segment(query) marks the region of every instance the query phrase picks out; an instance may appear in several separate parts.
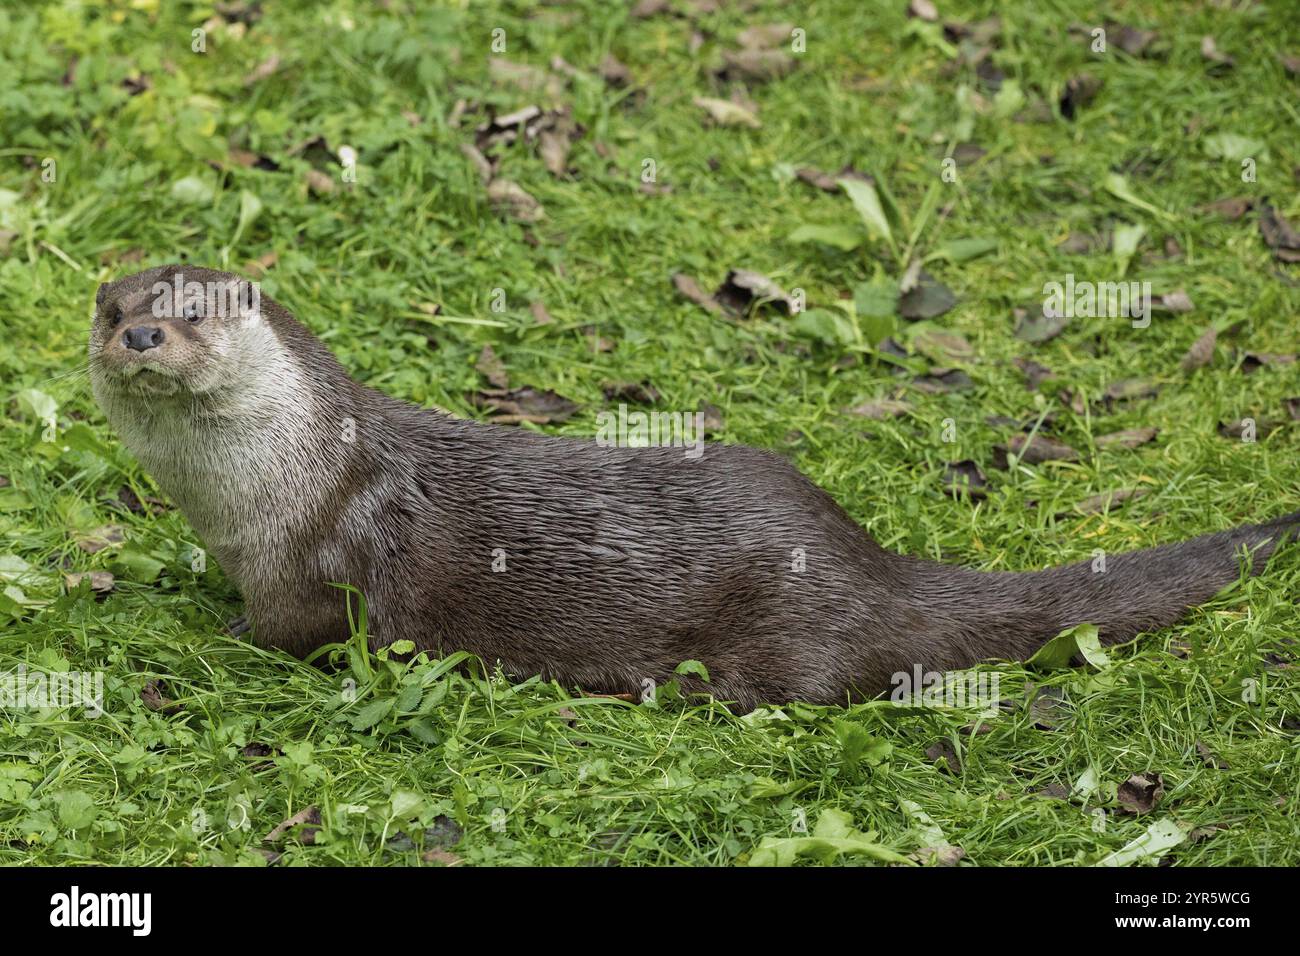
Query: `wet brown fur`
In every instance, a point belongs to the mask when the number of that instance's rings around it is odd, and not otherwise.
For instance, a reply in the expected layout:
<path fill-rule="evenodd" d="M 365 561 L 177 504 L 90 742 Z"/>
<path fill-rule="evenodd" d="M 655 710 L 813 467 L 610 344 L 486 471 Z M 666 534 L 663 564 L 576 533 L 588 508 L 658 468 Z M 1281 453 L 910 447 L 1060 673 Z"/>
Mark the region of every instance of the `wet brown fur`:
<path fill-rule="evenodd" d="M 781 458 L 749 447 L 709 444 L 701 458 L 687 459 L 680 448 L 617 448 L 458 419 L 393 399 L 353 381 L 321 342 L 279 305 L 263 297 L 262 314 L 284 352 L 303 389 L 259 404 L 247 390 L 289 387 L 280 365 L 240 377 L 209 393 L 148 399 L 131 394 L 114 375 L 116 333 L 147 316 L 147 288 L 177 271 L 200 281 L 235 279 L 209 270 L 169 265 L 103 286 L 92 336 L 92 375 L 102 407 L 134 452 L 181 507 L 245 597 L 256 640 L 301 655 L 348 636 L 343 593 L 327 582 L 348 582 L 365 592 L 374 645 L 406 639 L 437 652 L 467 650 L 519 677 L 539 674 L 591 690 L 630 693 L 671 678 L 680 661 L 703 661 L 712 683 L 684 682 L 748 709 L 763 701 L 845 702 L 886 691 L 894 674 L 962 668 L 989 658 L 1024 658 L 1065 627 L 1091 620 L 1111 642 L 1168 625 L 1239 576 L 1239 553 L 1251 550 L 1250 571 L 1259 570 L 1300 514 L 1110 558 L 1103 574 L 1087 562 L 1035 573 L 981 572 L 895 554 L 881 548 L 827 495 Z M 126 323 L 108 330 L 105 315 L 126 304 Z M 184 341 L 200 350 L 207 332 L 198 325 Z M 805 555 L 806 569 L 794 571 L 796 548 Z"/>

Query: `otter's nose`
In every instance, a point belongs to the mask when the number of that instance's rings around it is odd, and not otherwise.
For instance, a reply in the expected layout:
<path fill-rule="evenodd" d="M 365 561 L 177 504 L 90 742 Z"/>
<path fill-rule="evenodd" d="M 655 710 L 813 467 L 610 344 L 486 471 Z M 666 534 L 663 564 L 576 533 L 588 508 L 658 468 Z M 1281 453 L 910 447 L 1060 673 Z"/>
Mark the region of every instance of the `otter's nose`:
<path fill-rule="evenodd" d="M 123 335 L 123 342 L 129 348 L 141 352 L 158 346 L 164 341 L 165 335 L 163 330 L 158 327 L 135 326 L 125 331 Z"/>

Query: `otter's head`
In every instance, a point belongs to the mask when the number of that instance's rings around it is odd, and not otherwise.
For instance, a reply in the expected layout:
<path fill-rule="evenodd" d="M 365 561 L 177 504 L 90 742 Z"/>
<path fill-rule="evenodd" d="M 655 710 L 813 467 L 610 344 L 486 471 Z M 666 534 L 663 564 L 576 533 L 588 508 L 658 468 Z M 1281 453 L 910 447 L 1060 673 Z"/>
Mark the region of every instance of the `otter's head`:
<path fill-rule="evenodd" d="M 198 267 L 173 265 L 154 268 L 101 286 L 96 294 L 96 309 L 89 342 L 90 369 L 95 390 L 152 400 L 208 394 L 246 385 L 250 376 L 266 368 L 269 353 L 279 353 L 280 344 L 262 314 L 260 293 L 256 285 L 234 275 Z"/>

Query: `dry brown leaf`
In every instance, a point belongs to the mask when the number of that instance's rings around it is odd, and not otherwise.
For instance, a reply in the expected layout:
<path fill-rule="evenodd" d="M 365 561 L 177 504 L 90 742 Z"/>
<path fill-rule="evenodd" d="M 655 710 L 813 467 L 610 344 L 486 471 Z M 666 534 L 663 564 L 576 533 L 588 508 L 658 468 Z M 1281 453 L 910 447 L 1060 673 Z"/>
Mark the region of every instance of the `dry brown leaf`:
<path fill-rule="evenodd" d="M 489 421 L 501 424 L 519 424 L 525 421 L 536 424 L 545 424 L 562 422 L 572 417 L 580 408 L 578 404 L 551 390 L 537 389 L 525 386 L 513 389 L 485 389 L 473 395 L 471 399 L 476 406 L 490 411 Z"/>
<path fill-rule="evenodd" d="M 1121 812 L 1138 815 L 1148 812 L 1158 804 L 1164 793 L 1163 779 L 1159 773 L 1133 775 L 1118 787 L 1117 798 Z"/>
<path fill-rule="evenodd" d="M 1133 449 L 1147 443 L 1155 438 L 1158 433 L 1157 429 L 1153 427 L 1142 427 L 1114 432 L 1096 437 L 1095 444 L 1100 449 L 1118 448 Z"/>
<path fill-rule="evenodd" d="M 312 845 L 315 841 L 315 836 L 320 828 L 321 818 L 318 808 L 313 805 L 302 810 L 283 821 L 266 834 L 262 842 L 276 843 L 292 830 L 301 827 L 297 834 L 298 841 L 305 845 Z"/>
<path fill-rule="evenodd" d="M 485 344 L 475 365 L 476 370 L 485 377 L 492 386 L 499 389 L 509 389 L 509 375 L 503 363 L 495 353 L 490 344 Z"/>
<path fill-rule="evenodd" d="M 278 54 L 272 54 L 251 71 L 243 80 L 243 86 L 248 87 L 268 78 L 278 70 L 282 61 Z"/>
<path fill-rule="evenodd" d="M 1209 363 L 1213 356 L 1217 340 L 1217 330 L 1211 325 L 1200 335 L 1180 361 L 1180 368 L 1185 372 L 1190 372 L 1202 367 Z"/>
<path fill-rule="evenodd" d="M 91 572 L 82 572 L 68 573 L 64 575 L 65 586 L 68 591 L 73 591 L 80 585 L 83 580 L 89 579 L 91 591 L 98 593 L 107 593 L 113 590 L 115 581 L 114 576 L 108 571 L 93 571 Z"/>
<path fill-rule="evenodd" d="M 515 182 L 505 179 L 496 179 L 487 185 L 488 200 L 499 213 L 521 222 L 532 223 L 541 220 L 545 215 L 542 205 L 531 195 Z"/>
<path fill-rule="evenodd" d="M 743 126 L 756 129 L 761 127 L 761 123 L 753 111 L 732 101 L 707 97 L 695 97 L 692 102 L 703 111 L 719 126 Z"/>

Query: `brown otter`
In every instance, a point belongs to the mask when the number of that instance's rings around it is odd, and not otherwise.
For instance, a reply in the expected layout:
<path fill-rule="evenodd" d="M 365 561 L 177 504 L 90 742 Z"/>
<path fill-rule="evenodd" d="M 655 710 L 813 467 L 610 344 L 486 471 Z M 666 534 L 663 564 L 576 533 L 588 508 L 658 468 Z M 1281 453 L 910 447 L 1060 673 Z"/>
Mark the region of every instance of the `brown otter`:
<path fill-rule="evenodd" d="M 539 674 L 582 688 L 632 692 L 671 678 L 680 661 L 701 660 L 712 682 L 684 679 L 686 690 L 707 690 L 745 710 L 765 701 L 847 702 L 887 690 L 893 674 L 958 669 L 988 658 L 1024 658 L 1067 626 L 1092 621 L 1111 642 L 1167 625 L 1239 576 L 1238 552 L 1250 548 L 1255 571 L 1300 521 L 1300 514 L 1113 557 L 1102 574 L 1086 562 L 1039 572 L 981 572 L 890 553 L 876 544 L 829 496 L 774 454 L 740 446 L 711 445 L 697 458 L 670 447 L 619 448 L 457 419 L 390 398 L 352 380 L 327 348 L 287 311 L 269 299 L 228 294 L 250 288 L 229 273 L 166 265 L 101 286 L 89 345 L 94 395 L 127 445 L 178 505 L 244 596 L 257 641 L 300 655 L 349 636 L 344 594 L 330 582 L 352 583 L 366 595 L 374 646 L 404 640 L 438 653 L 467 650 L 515 675 Z"/>

